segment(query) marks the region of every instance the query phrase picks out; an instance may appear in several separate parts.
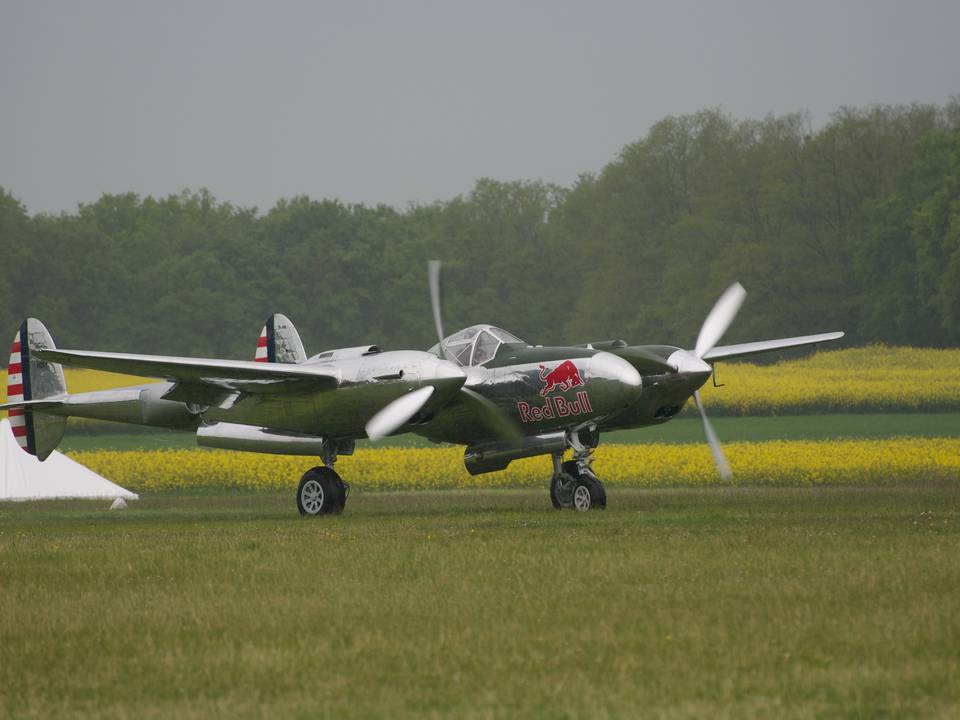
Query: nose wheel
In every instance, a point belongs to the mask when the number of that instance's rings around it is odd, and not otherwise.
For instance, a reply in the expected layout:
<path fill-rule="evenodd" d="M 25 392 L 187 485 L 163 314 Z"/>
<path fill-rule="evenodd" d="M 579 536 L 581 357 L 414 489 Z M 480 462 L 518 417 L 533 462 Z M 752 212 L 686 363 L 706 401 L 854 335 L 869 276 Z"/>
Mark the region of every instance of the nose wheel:
<path fill-rule="evenodd" d="M 580 511 L 606 509 L 606 495 L 604 487 L 591 468 L 592 454 L 598 443 L 599 436 L 594 425 L 579 431 L 571 431 L 568 436 L 568 443 L 573 451 L 573 460 L 562 462 L 562 454 L 553 454 L 554 470 L 550 486 L 550 496 L 553 507 L 557 509 L 571 508 Z"/>
<path fill-rule="evenodd" d="M 555 472 L 551 480 L 550 489 L 550 496 L 553 507 L 557 509 L 571 508 L 580 511 L 606 508 L 606 495 L 604 486 L 589 468 L 581 469 L 576 461 L 572 460 L 561 463 L 559 472 Z"/>

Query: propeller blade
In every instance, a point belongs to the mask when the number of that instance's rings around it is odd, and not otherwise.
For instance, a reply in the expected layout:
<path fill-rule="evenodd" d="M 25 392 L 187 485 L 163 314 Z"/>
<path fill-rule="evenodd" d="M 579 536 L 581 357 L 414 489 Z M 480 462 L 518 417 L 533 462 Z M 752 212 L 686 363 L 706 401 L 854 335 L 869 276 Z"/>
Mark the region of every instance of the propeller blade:
<path fill-rule="evenodd" d="M 368 437 L 374 440 L 386 437 L 404 425 L 423 407 L 433 394 L 434 386 L 426 386 L 404 395 L 388 404 L 375 414 L 367 423 L 365 427 Z"/>
<path fill-rule="evenodd" d="M 705 320 L 697 339 L 694 353 L 700 359 L 718 343 L 736 316 L 746 296 L 746 290 L 737 282 L 728 288 L 715 304 Z"/>
<path fill-rule="evenodd" d="M 489 428 L 494 431 L 495 436 L 501 440 L 519 440 L 523 434 L 518 426 L 507 414 L 491 401 L 477 392 L 466 387 L 461 387 L 461 391 L 468 403 L 473 403 L 474 409 L 478 411 Z"/>
<path fill-rule="evenodd" d="M 444 342 L 444 336 L 440 303 L 440 283 L 439 278 L 441 265 L 440 261 L 434 260 L 428 261 L 428 275 L 432 309 L 440 349 L 439 356 L 444 359 L 448 359 Z"/>
<path fill-rule="evenodd" d="M 702 420 L 707 441 L 710 447 L 718 472 L 723 480 L 728 480 L 732 478 L 732 472 L 723 451 L 719 441 L 706 414 L 701 401 L 699 391 L 695 391 L 693 395 L 696 406 L 700 414 Z"/>

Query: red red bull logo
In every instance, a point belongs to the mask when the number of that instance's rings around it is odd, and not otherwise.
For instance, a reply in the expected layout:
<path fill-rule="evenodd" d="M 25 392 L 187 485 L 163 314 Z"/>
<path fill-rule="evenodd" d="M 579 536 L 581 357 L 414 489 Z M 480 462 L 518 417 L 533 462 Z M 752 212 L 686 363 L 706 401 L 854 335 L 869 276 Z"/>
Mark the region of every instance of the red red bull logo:
<path fill-rule="evenodd" d="M 566 360 L 549 372 L 544 364 L 539 365 L 540 371 L 540 378 L 545 382 L 545 386 L 540 392 L 541 397 L 545 397 L 557 387 L 562 393 L 575 387 L 583 386 L 584 384 L 577 367 L 571 360 Z"/>

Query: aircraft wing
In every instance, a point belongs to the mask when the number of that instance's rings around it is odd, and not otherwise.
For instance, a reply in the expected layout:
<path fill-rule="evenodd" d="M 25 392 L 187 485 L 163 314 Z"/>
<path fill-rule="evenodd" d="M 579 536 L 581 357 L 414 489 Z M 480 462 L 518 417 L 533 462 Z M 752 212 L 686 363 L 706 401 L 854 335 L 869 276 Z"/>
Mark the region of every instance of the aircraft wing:
<path fill-rule="evenodd" d="M 718 360 L 735 358 L 788 348 L 815 344 L 840 339 L 845 335 L 843 331 L 834 332 L 748 343 L 726 346 L 717 346 L 706 352 L 702 359 L 708 362 L 713 362 Z"/>
<path fill-rule="evenodd" d="M 336 389 L 341 379 L 335 368 L 310 365 L 269 363 L 215 359 L 53 349 L 37 349 L 32 353 L 39 359 L 65 365 L 153 378 L 161 378 L 186 386 L 204 386 L 232 392 L 259 394 L 282 394 Z"/>

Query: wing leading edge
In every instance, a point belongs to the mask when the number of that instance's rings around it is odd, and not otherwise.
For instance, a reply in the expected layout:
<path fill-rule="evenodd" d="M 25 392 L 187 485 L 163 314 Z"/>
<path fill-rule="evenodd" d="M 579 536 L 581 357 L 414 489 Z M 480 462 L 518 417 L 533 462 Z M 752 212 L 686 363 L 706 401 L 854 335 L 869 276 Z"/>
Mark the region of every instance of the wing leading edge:
<path fill-rule="evenodd" d="M 230 391 L 258 394 L 279 394 L 337 389 L 341 380 L 336 368 L 299 365 L 215 359 L 53 349 L 36 349 L 33 354 L 41 360 L 74 366 L 151 378 L 161 378 L 188 385 L 203 385 Z"/>

